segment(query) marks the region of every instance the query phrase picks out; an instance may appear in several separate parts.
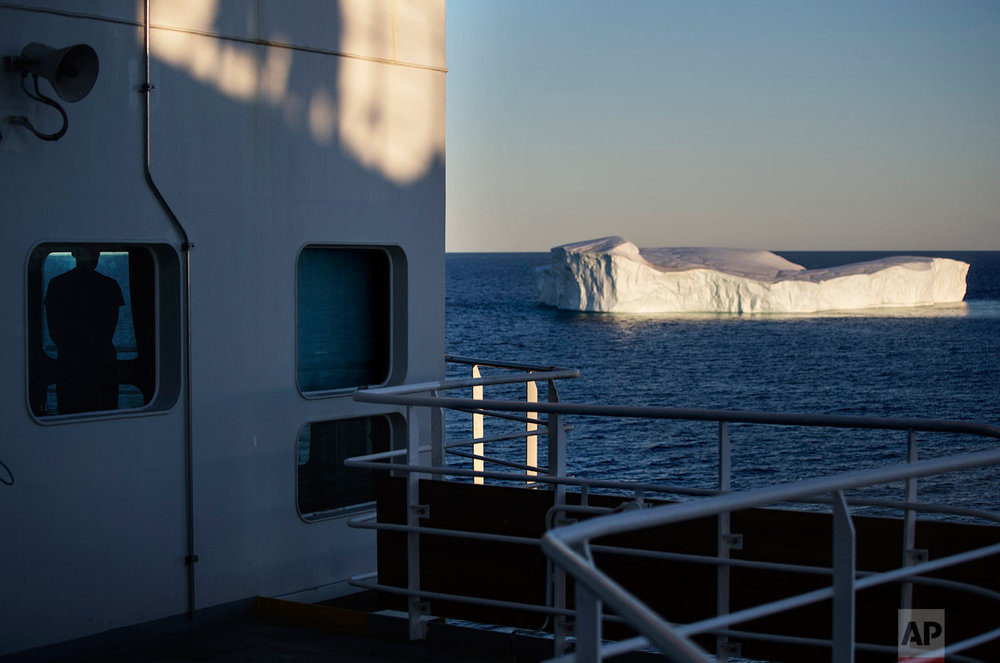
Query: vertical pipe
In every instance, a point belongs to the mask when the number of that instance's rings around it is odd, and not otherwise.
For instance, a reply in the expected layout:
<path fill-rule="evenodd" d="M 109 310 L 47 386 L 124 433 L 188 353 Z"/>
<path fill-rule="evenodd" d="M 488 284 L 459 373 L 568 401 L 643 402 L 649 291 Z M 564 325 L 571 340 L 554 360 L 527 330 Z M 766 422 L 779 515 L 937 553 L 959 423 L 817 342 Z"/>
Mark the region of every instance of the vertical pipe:
<path fill-rule="evenodd" d="M 526 457 L 525 464 L 531 467 L 538 467 L 538 436 L 529 434 L 526 438 Z M 538 403 L 538 391 L 536 382 L 526 382 L 526 401 L 529 403 Z M 538 429 L 538 424 L 530 422 L 526 423 L 526 432 L 531 433 Z M 537 419 L 539 413 L 535 412 L 526 412 L 526 418 L 531 419 Z M 534 470 L 528 470 L 527 475 L 532 476 L 537 474 Z"/>
<path fill-rule="evenodd" d="M 718 514 L 718 539 L 717 544 L 718 558 L 720 562 L 717 567 L 717 616 L 729 614 L 730 604 L 730 568 L 728 564 L 720 563 L 730 558 L 731 525 L 729 511 Z M 718 490 L 726 492 L 731 491 L 731 444 L 728 432 L 727 422 L 719 421 L 718 455 Z M 717 659 L 719 663 L 726 663 L 729 659 L 728 640 L 726 636 L 716 636 L 716 643 Z"/>
<path fill-rule="evenodd" d="M 842 491 L 837 491 L 834 496 L 833 509 L 833 614 L 832 663 L 854 663 L 855 618 L 855 577 L 856 573 L 855 532 L 848 508 Z"/>
<path fill-rule="evenodd" d="M 912 556 L 916 546 L 915 537 L 916 512 L 907 508 L 904 515 L 904 522 L 902 566 L 910 566 L 913 560 Z M 918 459 L 917 441 L 915 431 L 911 430 L 908 433 L 907 456 L 907 463 L 915 463 Z M 906 502 L 916 502 L 918 498 L 916 477 L 910 477 L 905 480 L 904 490 L 905 494 L 904 498 Z M 903 582 L 901 589 L 901 609 L 910 609 L 912 604 L 913 585 L 909 582 Z"/>
<path fill-rule="evenodd" d="M 170 221 L 182 238 L 181 247 L 184 258 L 184 299 L 183 303 L 185 324 L 184 355 L 185 425 L 185 486 L 186 550 L 184 561 L 186 567 L 187 605 L 188 620 L 193 620 L 196 606 L 195 595 L 195 574 L 194 565 L 198 560 L 195 550 L 193 459 L 193 433 L 191 353 L 192 328 L 191 321 L 191 268 L 190 251 L 194 247 L 186 230 L 156 185 L 151 168 L 151 114 L 150 93 L 154 89 L 150 76 L 150 0 L 144 0 L 144 81 L 140 89 L 144 98 L 144 173 L 147 184 Z"/>
<path fill-rule="evenodd" d="M 473 413 L 473 439 L 482 439 L 484 435 L 484 415 L 480 413 Z M 477 385 L 472 387 L 472 398 L 475 400 L 483 400 L 483 385 Z M 476 473 L 484 471 L 484 461 L 480 458 L 473 459 L 473 469 Z M 484 456 L 484 443 L 479 442 L 473 445 L 473 454 L 480 457 Z M 473 365 L 472 370 L 472 377 L 475 379 L 481 377 L 480 369 L 478 365 Z M 474 484 L 484 484 L 484 477 L 477 475 L 474 479 Z"/>

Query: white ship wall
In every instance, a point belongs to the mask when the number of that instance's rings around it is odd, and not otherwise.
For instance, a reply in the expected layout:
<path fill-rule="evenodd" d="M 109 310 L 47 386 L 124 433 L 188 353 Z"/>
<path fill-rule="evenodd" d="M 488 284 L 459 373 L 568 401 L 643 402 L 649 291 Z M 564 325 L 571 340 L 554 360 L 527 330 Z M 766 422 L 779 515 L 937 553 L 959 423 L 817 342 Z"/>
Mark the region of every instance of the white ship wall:
<path fill-rule="evenodd" d="M 296 439 L 305 423 L 393 411 L 354 403 L 348 393 L 305 399 L 296 386 L 296 258 L 306 244 L 355 244 L 399 247 L 406 267 L 398 282 L 407 302 L 392 329 L 402 339 L 394 355 L 391 381 L 420 382 L 444 377 L 444 2 L 398 1 L 152 0 L 152 174 L 190 238 L 192 396 L 196 609 L 225 605 L 258 595 L 315 598 L 344 590 L 345 578 L 374 569 L 374 533 L 348 528 L 344 517 L 306 523 L 296 511 Z M 58 142 L 43 142 L 1 118 L 26 114 L 42 131 L 58 124 L 58 113 L 23 96 L 17 74 L 0 71 L 0 210 L 4 320 L 0 328 L 0 457 L 16 480 L 0 487 L 0 518 L 5 534 L 0 559 L 4 600 L 0 604 L 0 656 L 186 612 L 185 391 L 161 411 L 48 421 L 32 416 L 26 398 L 26 264 L 33 247 L 43 242 L 131 242 L 160 246 L 184 271 L 180 236 L 146 184 L 143 169 L 143 3 L 91 1 L 4 3 L 0 8 L 0 55 L 17 55 L 30 40 L 59 47 L 86 42 L 98 52 L 101 74 L 88 98 L 68 105 L 69 131 Z M 161 392 L 172 375 L 184 384 L 182 352 L 160 356 Z M 182 343 L 184 320 L 163 320 L 158 328 L 177 347 Z M 161 266 L 169 298 L 182 299 L 184 278 L 170 279 L 168 259 Z M 430 435 L 430 421 L 421 421 L 421 435 Z"/>

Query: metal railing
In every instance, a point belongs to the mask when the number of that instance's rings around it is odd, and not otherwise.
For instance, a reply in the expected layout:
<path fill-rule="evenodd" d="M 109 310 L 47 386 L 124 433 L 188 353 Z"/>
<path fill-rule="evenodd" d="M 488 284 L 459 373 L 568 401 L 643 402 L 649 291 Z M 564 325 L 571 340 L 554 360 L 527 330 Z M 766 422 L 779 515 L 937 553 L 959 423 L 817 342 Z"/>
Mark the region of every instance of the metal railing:
<path fill-rule="evenodd" d="M 348 459 L 346 466 L 374 470 L 390 468 L 393 473 L 406 475 L 406 525 L 378 523 L 371 516 L 352 519 L 353 527 L 406 533 L 407 586 L 402 588 L 379 583 L 370 576 L 351 579 L 355 586 L 408 596 L 409 636 L 415 640 L 426 636 L 426 627 L 423 618 L 427 611 L 427 599 L 445 599 L 496 607 L 504 607 L 559 616 L 563 625 L 571 613 L 565 606 L 565 584 L 556 592 L 560 595 L 541 606 L 522 602 L 498 601 L 469 596 L 446 595 L 422 589 L 420 585 L 420 534 L 431 534 L 539 546 L 539 539 L 442 530 L 421 526 L 419 520 L 427 514 L 426 506 L 419 504 L 419 481 L 426 477 L 459 477 L 481 483 L 488 479 L 514 481 L 523 486 L 537 488 L 553 477 L 566 477 L 565 431 L 557 414 L 541 421 L 533 410 L 537 408 L 537 382 L 545 382 L 548 405 L 558 401 L 557 380 L 579 377 L 579 370 L 542 365 L 481 360 L 446 356 L 449 363 L 469 366 L 473 377 L 357 391 L 354 399 L 363 402 L 390 403 L 405 406 L 408 429 L 406 448 Z M 442 407 L 469 413 L 473 419 L 472 438 L 446 441 L 443 435 L 421 441 L 415 409 L 419 407 L 429 407 L 439 419 Z M 515 403 L 517 415 L 482 408 L 484 387 L 501 387 L 517 384 L 526 384 L 526 400 Z M 523 464 L 485 454 L 485 445 L 525 439 L 525 460 Z M 483 422 L 486 417 L 517 423 L 523 429 L 490 436 L 484 434 Z M 471 389 L 474 397 L 458 404 L 438 405 L 439 393 L 455 389 Z M 547 436 L 547 466 L 538 466 L 537 441 L 540 435 Z M 472 460 L 472 468 L 446 466 L 448 456 Z M 565 501 L 565 484 L 548 484 L 555 492 L 557 503 Z M 503 373 L 483 376 L 481 368 L 500 369 Z M 485 469 L 487 464 L 510 468 L 503 471 Z M 558 628 L 561 639 L 565 640 L 565 628 Z M 431 402 L 410 402 L 430 398 Z M 472 446 L 472 453 L 460 450 Z"/>
<path fill-rule="evenodd" d="M 552 617 L 557 657 L 568 651 L 571 630 L 576 630 L 576 652 L 565 659 L 592 661 L 653 645 L 679 661 L 704 661 L 706 654 L 691 641 L 693 634 L 715 634 L 717 641 L 716 658 L 723 662 L 735 651 L 734 639 L 769 638 L 831 647 L 836 662 L 853 660 L 854 648 L 888 651 L 888 647 L 854 642 L 854 592 L 889 581 L 901 585 L 901 607 L 910 607 L 913 582 L 936 582 L 921 575 L 945 566 L 1000 553 L 1000 544 L 929 562 L 914 546 L 917 511 L 954 514 L 1000 523 L 999 515 L 979 509 L 917 503 L 917 478 L 964 469 L 1000 464 L 1000 449 L 921 461 L 917 460 L 917 432 L 954 433 L 1000 439 L 999 427 L 959 421 L 561 403 L 554 381 L 578 376 L 573 369 L 448 357 L 449 361 L 470 366 L 473 378 L 357 391 L 355 400 L 406 407 L 409 429 L 406 448 L 347 460 L 351 467 L 391 470 L 406 477 L 407 524 L 376 523 L 372 517 L 354 520 L 352 526 L 401 532 L 407 535 L 407 587 L 386 586 L 369 576 L 352 580 L 354 585 L 407 595 L 411 638 L 423 637 L 427 600 L 441 599 L 538 612 Z M 569 415 L 718 422 L 718 479 L 715 488 L 572 477 L 566 471 L 566 429 L 563 418 Z M 900 465 L 739 492 L 731 492 L 730 423 L 906 431 L 906 462 Z M 540 546 L 551 557 L 546 605 L 422 591 L 419 579 L 421 533 Z M 542 539 L 438 529 L 419 525 L 426 512 L 419 499 L 420 479 L 452 477 L 477 482 L 491 480 L 553 491 L 555 503 L 547 519 L 551 528 Z M 730 531 L 730 513 L 752 507 L 801 501 L 832 503 L 835 528 L 833 569 L 729 558 L 731 550 L 740 546 L 740 535 Z M 693 624 L 670 625 L 594 565 L 593 551 L 715 564 L 717 570 L 716 617 Z M 862 573 L 854 566 L 855 544 L 850 508 L 856 504 L 898 509 L 903 513 L 902 565 L 890 572 Z M 718 519 L 717 555 L 709 557 L 598 546 L 590 542 L 595 538 L 708 516 Z M 831 575 L 833 586 L 751 609 L 729 613 L 730 570 L 736 566 Z M 735 631 L 732 625 L 831 597 L 834 605 L 831 641 Z M 421 441 L 415 415 L 416 408 L 452 409 L 473 415 L 473 437 L 447 442 L 442 435 Z M 608 511 L 587 505 L 587 494 L 604 489 L 628 493 L 637 509 L 590 518 L 576 524 L 567 524 L 576 511 L 593 516 Z M 483 387 L 540 382 L 547 384 L 547 402 L 537 402 L 537 392 L 528 387 L 525 401 L 483 398 Z M 904 500 L 846 498 L 846 489 L 903 481 Z M 486 445 L 522 438 L 526 440 L 524 464 L 485 454 Z M 627 621 L 641 636 L 618 643 L 601 643 L 602 621 Z M 515 422 L 522 430 L 486 436 L 481 421 L 486 417 Z M 653 494 L 680 496 L 690 501 L 648 509 L 644 499 Z M 1000 635 L 1000 628 L 950 647 L 948 656 Z M 546 466 L 540 465 L 531 443 L 540 436 L 548 438 Z M 567 573 L 577 581 L 576 610 L 567 608 Z M 447 466 L 448 455 L 473 460 L 473 468 Z M 566 488 L 580 489 L 581 506 L 566 504 Z M 473 389 L 473 399 L 441 395 L 450 390 Z M 505 369 L 507 374 L 483 376 L 480 367 Z M 508 469 L 486 469 L 491 463 Z M 473 453 L 458 450 L 473 445 Z"/>
<path fill-rule="evenodd" d="M 855 592 L 885 583 L 913 580 L 924 574 L 980 558 L 1000 554 L 1000 543 L 931 561 L 925 561 L 883 572 L 859 576 L 855 566 L 855 534 L 844 490 L 985 466 L 1000 464 L 1000 449 L 849 473 L 716 496 L 700 500 L 596 518 L 547 532 L 542 541 L 543 550 L 578 581 L 577 615 L 590 624 L 604 602 L 643 635 L 637 639 L 606 648 L 601 645 L 599 621 L 578 638 L 577 656 L 569 660 L 601 660 L 603 649 L 617 653 L 653 644 L 678 663 L 703 662 L 706 654 L 689 639 L 700 633 L 716 633 L 733 625 L 833 598 L 833 637 L 831 643 L 811 642 L 831 645 L 834 663 L 854 660 Z M 833 493 L 834 539 L 832 586 L 690 624 L 673 625 L 666 622 L 593 564 L 590 540 L 597 538 L 709 516 Z M 1000 635 L 1000 627 L 985 634 L 947 646 L 950 656 Z M 944 657 L 943 651 L 920 653 L 928 658 Z"/>

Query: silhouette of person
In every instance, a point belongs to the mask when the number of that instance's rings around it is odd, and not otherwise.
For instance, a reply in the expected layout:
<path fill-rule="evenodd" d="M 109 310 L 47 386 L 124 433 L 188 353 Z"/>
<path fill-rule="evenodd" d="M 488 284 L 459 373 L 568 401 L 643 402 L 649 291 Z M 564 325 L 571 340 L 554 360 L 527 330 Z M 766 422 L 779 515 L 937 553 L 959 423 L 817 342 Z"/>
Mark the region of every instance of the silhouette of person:
<path fill-rule="evenodd" d="M 118 320 L 120 307 L 125 304 L 118 281 L 95 271 L 101 253 L 96 248 L 82 247 L 71 251 L 77 263 L 75 268 L 53 278 L 48 285 L 45 298 L 46 316 L 50 335 L 57 347 L 57 372 L 56 393 L 59 414 L 116 409 L 118 401 L 117 357 L 113 339 Z"/>

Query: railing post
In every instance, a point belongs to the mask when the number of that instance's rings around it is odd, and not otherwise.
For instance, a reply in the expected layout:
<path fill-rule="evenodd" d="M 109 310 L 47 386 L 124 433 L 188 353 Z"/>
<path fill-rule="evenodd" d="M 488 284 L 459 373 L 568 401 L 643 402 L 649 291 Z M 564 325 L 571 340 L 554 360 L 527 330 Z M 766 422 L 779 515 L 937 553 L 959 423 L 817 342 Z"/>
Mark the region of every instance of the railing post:
<path fill-rule="evenodd" d="M 729 559 L 732 542 L 730 516 L 729 511 L 718 514 L 718 536 L 717 549 L 720 562 L 717 566 L 717 616 L 729 614 L 730 604 L 730 565 L 721 562 Z M 731 491 L 731 445 L 726 421 L 719 421 L 718 455 L 718 490 L 725 492 Z M 727 663 L 729 659 L 730 645 L 727 636 L 716 636 L 716 655 L 719 663 Z"/>
<path fill-rule="evenodd" d="M 442 408 L 435 407 L 431 409 L 431 465 L 438 468 L 443 468 L 446 464 L 444 448 L 444 414 Z M 432 393 L 436 397 L 440 397 L 440 392 L 436 390 Z"/>
<path fill-rule="evenodd" d="M 529 434 L 526 438 L 526 457 L 525 464 L 531 467 L 538 467 L 538 436 Z M 538 403 L 538 391 L 536 383 L 530 381 L 526 383 L 526 401 L 529 403 Z M 526 425 L 526 432 L 531 433 L 538 429 L 538 424 L 529 421 Z M 537 419 L 538 412 L 526 412 L 526 418 L 531 419 Z M 538 473 L 534 471 L 528 469 L 527 474 L 532 477 Z"/>
<path fill-rule="evenodd" d="M 833 590 L 832 663 L 854 663 L 855 618 L 855 587 L 856 565 L 855 531 L 847 504 L 842 491 L 837 491 L 834 496 L 833 507 Z"/>
<path fill-rule="evenodd" d="M 412 641 L 426 638 L 426 624 L 423 617 L 428 611 L 428 605 L 414 594 L 420 591 L 420 536 L 418 531 L 408 531 L 407 536 L 407 587 L 411 594 L 408 598 L 408 608 L 409 636 Z M 426 507 L 420 504 L 419 483 L 422 475 L 414 472 L 407 472 L 407 526 L 417 528 L 421 517 L 426 517 Z M 414 406 L 407 406 L 407 465 L 420 465 L 419 451 L 420 446 L 419 433 L 419 425 Z"/>
<path fill-rule="evenodd" d="M 575 627 L 576 637 L 575 662 L 580 663 L 596 663 L 601 661 L 602 627 L 602 602 L 582 584 L 576 583 L 576 623 Z"/>
<path fill-rule="evenodd" d="M 562 416 L 551 412 L 548 418 L 548 455 L 547 462 L 549 475 L 553 477 L 566 477 L 566 434 L 561 422 Z M 566 485 L 561 483 L 552 484 L 555 495 L 555 506 L 563 506 L 566 502 Z M 550 396 L 550 402 L 558 402 L 556 397 L 554 401 Z"/>
<path fill-rule="evenodd" d="M 547 464 L 549 476 L 564 477 L 566 473 L 566 452 L 565 433 L 561 421 L 561 416 L 551 412 L 547 418 L 548 438 Z M 552 595 L 554 608 L 565 609 L 567 605 L 567 585 L 566 572 L 556 564 L 554 571 Z M 556 655 L 559 656 L 566 652 L 569 629 L 566 616 L 556 615 L 554 622 L 554 647 Z M 566 486 L 562 484 L 550 484 L 552 488 L 554 506 L 563 506 L 566 502 Z M 558 402 L 558 393 L 550 380 L 548 392 L 548 402 Z"/>
<path fill-rule="evenodd" d="M 915 540 L 916 512 L 911 509 L 906 509 L 904 514 L 903 527 L 903 558 L 902 563 L 904 567 L 912 565 L 916 560 L 917 554 Z M 917 462 L 918 458 L 917 440 L 915 431 L 911 430 L 908 432 L 907 455 L 907 463 L 911 464 Z M 905 479 L 904 492 L 904 501 L 909 502 L 916 502 L 918 497 L 916 476 Z M 904 582 L 901 587 L 901 596 L 900 607 L 905 610 L 911 608 L 912 602 L 913 586 L 911 582 Z"/>
<path fill-rule="evenodd" d="M 480 413 L 473 413 L 473 439 L 481 439 L 484 435 L 484 415 Z M 483 385 L 477 385 L 472 387 L 472 398 L 475 400 L 483 400 Z M 473 445 L 473 453 L 477 456 L 484 456 L 485 444 L 480 442 Z M 473 470 L 481 473 L 484 469 L 484 461 L 480 458 L 473 459 Z M 482 376 L 478 365 L 472 365 L 472 376 L 474 379 Z M 484 476 L 477 476 L 473 478 L 475 484 L 484 484 Z"/>

